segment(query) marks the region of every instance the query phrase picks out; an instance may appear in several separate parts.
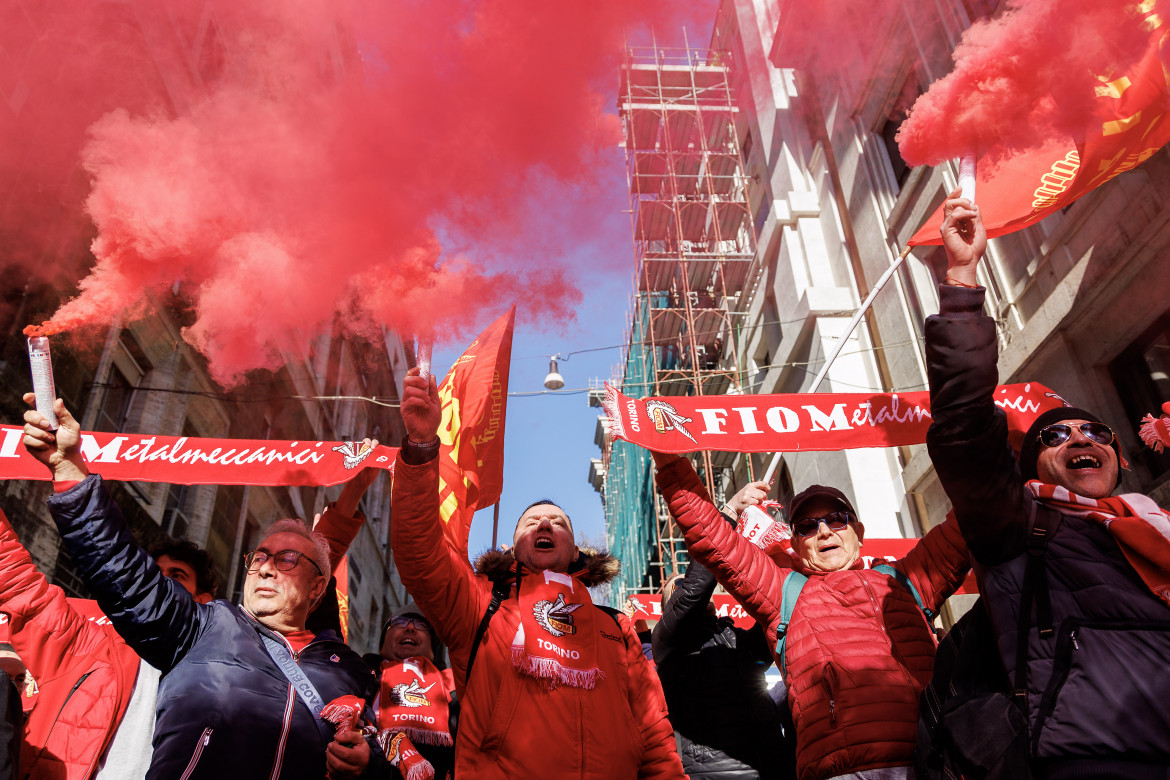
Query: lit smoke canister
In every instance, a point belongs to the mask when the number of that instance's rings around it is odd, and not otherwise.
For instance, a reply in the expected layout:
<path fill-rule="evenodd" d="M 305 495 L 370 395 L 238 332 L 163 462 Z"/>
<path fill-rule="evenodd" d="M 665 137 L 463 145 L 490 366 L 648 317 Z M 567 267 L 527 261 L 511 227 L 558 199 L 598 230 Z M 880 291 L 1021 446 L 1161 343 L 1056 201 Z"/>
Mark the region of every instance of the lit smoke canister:
<path fill-rule="evenodd" d="M 47 337 L 39 336 L 28 338 L 28 347 L 36 408 L 49 422 L 52 430 L 57 430 L 59 423 L 53 409 L 54 401 L 56 397 L 49 342 Z"/>
<path fill-rule="evenodd" d="M 416 353 L 416 363 L 420 370 L 420 376 L 427 379 L 431 373 L 432 342 L 428 339 L 419 338 L 417 342 Z"/>
<path fill-rule="evenodd" d="M 976 159 L 974 154 L 968 154 L 960 158 L 958 181 L 962 191 L 961 197 L 975 203 L 976 185 Z"/>

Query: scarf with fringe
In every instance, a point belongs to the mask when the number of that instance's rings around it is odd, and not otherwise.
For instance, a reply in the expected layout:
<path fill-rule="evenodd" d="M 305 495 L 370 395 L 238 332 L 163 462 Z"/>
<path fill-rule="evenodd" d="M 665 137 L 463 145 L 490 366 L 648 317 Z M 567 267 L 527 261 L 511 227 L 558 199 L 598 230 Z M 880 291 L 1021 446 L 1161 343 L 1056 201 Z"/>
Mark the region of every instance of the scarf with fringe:
<path fill-rule="evenodd" d="M 389 763 L 396 768 L 405 780 L 433 780 L 435 773 L 433 765 L 419 753 L 411 741 L 403 732 L 388 729 L 379 733 L 378 740 Z"/>
<path fill-rule="evenodd" d="M 597 610 L 593 605 L 587 587 L 573 575 L 544 570 L 522 577 L 518 597 L 521 620 L 512 644 L 513 664 L 520 673 L 545 681 L 550 689 L 562 684 L 591 690 L 604 675 L 599 666 Z"/>
<path fill-rule="evenodd" d="M 453 688 L 450 670 L 439 670 L 428 658 L 412 657 L 396 663 L 382 661 L 377 717 L 379 731 L 389 730 L 403 733 L 413 742 L 430 745 L 451 746 L 453 742 L 449 729 L 449 691 Z"/>
<path fill-rule="evenodd" d="M 1170 516 L 1144 494 L 1127 494 L 1099 499 L 1088 498 L 1071 492 L 1063 487 L 1032 480 L 1026 485 L 1039 501 L 1066 514 L 1083 517 L 1101 523 L 1112 535 L 1128 561 L 1155 596 L 1170 606 Z"/>

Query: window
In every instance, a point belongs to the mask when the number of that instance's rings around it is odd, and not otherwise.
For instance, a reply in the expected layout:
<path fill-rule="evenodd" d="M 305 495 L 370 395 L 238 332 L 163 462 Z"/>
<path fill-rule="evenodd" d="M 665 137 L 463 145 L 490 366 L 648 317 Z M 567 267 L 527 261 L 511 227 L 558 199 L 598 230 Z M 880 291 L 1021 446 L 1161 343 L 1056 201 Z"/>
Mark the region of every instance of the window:
<path fill-rule="evenodd" d="M 916 74 L 912 73 L 905 80 L 901 89 L 886 112 L 884 120 L 878 128 L 878 132 L 881 137 L 889 159 L 894 180 L 899 191 L 909 176 L 911 169 L 902 157 L 896 141 L 896 134 L 908 111 L 921 93 Z"/>
<path fill-rule="evenodd" d="M 119 369 L 115 368 L 110 371 L 107 381 L 107 385 L 98 417 L 96 428 L 101 431 L 114 432 L 121 431 L 128 418 L 134 394 L 134 387 Z"/>
<path fill-rule="evenodd" d="M 1121 353 L 1110 366 L 1110 372 L 1126 411 L 1126 418 L 1133 426 L 1134 439 L 1141 419 L 1147 414 L 1159 416 L 1162 402 L 1170 399 L 1170 311 L 1160 317 L 1155 324 Z M 1170 472 L 1170 450 L 1160 454 L 1142 445 L 1134 451 L 1126 453 L 1129 460 L 1144 467 L 1153 479 Z"/>
<path fill-rule="evenodd" d="M 962 5 L 967 14 L 969 20 L 973 22 L 978 19 L 992 16 L 998 4 L 998 0 L 962 0 Z"/>

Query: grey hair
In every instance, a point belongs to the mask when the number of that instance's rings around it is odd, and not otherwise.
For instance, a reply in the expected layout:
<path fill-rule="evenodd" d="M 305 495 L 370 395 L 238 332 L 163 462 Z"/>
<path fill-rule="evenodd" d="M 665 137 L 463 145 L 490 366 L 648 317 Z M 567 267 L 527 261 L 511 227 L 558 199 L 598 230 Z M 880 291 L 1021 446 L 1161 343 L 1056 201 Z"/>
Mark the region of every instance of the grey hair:
<path fill-rule="evenodd" d="M 303 520 L 289 518 L 276 521 L 266 529 L 263 539 L 279 533 L 290 533 L 299 535 L 311 541 L 313 546 L 313 553 L 308 556 L 318 567 L 327 580 L 331 575 L 330 555 L 328 542 L 322 534 L 312 531 Z"/>

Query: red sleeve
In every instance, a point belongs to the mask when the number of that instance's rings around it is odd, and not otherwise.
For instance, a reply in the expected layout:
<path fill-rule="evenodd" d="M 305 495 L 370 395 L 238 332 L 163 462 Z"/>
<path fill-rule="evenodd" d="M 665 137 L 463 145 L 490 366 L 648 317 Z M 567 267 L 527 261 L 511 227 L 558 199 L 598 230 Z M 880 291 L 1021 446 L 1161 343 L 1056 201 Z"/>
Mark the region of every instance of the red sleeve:
<path fill-rule="evenodd" d="M 353 517 L 348 517 L 338 511 L 334 507 L 334 503 L 330 503 L 325 509 L 313 530 L 323 535 L 329 546 L 331 570 L 336 568 L 341 559 L 346 553 L 365 521 L 365 517 L 360 511 Z"/>
<path fill-rule="evenodd" d="M 630 704 L 635 720 L 641 728 L 644 749 L 642 762 L 638 774 L 638 778 L 685 778 L 663 692 L 656 670 L 643 653 L 640 640 L 627 616 L 622 615 L 617 618 L 623 629 L 629 673 L 629 686 Z"/>
<path fill-rule="evenodd" d="M 0 610 L 10 615 L 10 642 L 35 679 L 42 683 L 54 679 L 78 656 L 91 653 L 108 638 L 103 629 L 84 618 L 69 605 L 61 588 L 50 584 L 36 567 L 16 536 L 6 516 L 0 510 Z"/>
<path fill-rule="evenodd" d="M 761 549 L 736 532 L 713 504 L 689 461 L 684 458 L 661 457 L 656 454 L 658 485 L 668 502 L 671 513 L 683 530 L 689 553 L 712 571 L 717 579 L 757 622 L 766 627 L 770 642 L 774 640 L 775 625 L 780 617 L 784 580 L 791 569 L 782 568 Z"/>
<path fill-rule="evenodd" d="M 411 465 L 400 458 L 397 462 L 392 494 L 391 547 L 402 584 L 434 627 L 450 651 L 456 680 L 464 685 L 467 660 L 478 624 L 491 598 L 488 580 L 475 575 L 468 560 L 449 546 L 442 532 L 438 496 L 438 459 L 432 459 L 420 465 Z"/>
<path fill-rule="evenodd" d="M 950 512 L 943 523 L 929 531 L 896 566 L 904 572 L 914 585 L 923 601 L 924 606 L 936 613 L 943 603 L 962 583 L 970 567 L 970 555 L 954 514 Z"/>

